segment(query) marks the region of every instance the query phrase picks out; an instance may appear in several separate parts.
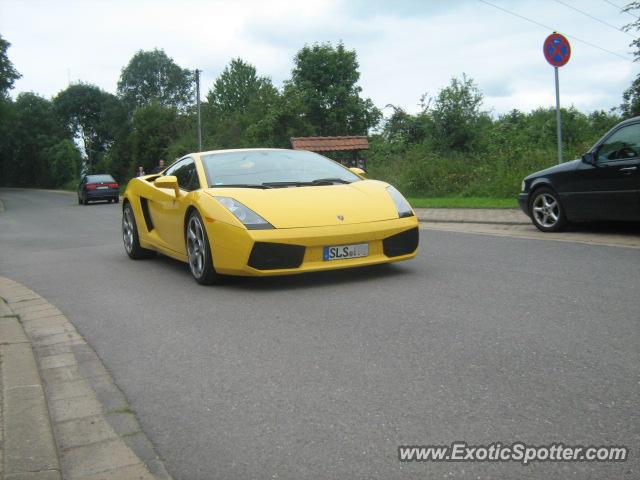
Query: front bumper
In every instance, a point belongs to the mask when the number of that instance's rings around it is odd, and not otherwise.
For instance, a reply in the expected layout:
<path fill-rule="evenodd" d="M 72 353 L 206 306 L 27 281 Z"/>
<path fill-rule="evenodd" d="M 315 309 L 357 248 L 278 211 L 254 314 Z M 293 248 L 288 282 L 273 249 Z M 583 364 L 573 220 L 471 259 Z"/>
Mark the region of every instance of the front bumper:
<path fill-rule="evenodd" d="M 262 276 L 281 275 L 364 266 L 407 260 L 417 255 L 417 232 L 400 235 L 389 241 L 390 237 L 418 228 L 417 217 L 410 217 L 369 223 L 334 226 L 285 229 L 259 230 L 248 230 L 227 224 L 206 219 L 205 223 L 209 239 L 215 239 L 210 242 L 215 269 L 218 273 L 225 274 L 251 276 Z M 264 267 L 265 263 L 258 263 L 250 260 L 256 243 L 281 244 L 293 246 L 292 251 L 300 251 L 301 260 L 290 265 L 300 265 L 288 268 L 254 268 L 249 264 Z M 362 243 L 369 243 L 369 256 L 327 261 L 323 260 L 323 250 L 325 246 L 349 245 Z M 407 253 L 397 246 L 412 241 L 416 242 L 416 249 Z M 302 251 L 294 246 L 303 247 Z"/>
<path fill-rule="evenodd" d="M 520 207 L 524 213 L 528 216 L 530 216 L 529 207 L 529 194 L 527 193 L 520 193 L 518 197 L 518 202 Z"/>

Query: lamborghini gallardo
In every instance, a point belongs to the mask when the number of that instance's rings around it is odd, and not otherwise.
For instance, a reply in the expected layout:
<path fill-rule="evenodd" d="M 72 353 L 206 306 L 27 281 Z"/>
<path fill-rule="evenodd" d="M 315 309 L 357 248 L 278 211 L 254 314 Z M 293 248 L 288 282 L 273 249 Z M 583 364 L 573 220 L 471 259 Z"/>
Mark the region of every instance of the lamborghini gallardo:
<path fill-rule="evenodd" d="M 419 241 L 418 222 L 412 208 L 399 191 L 385 182 L 366 179 L 362 170 L 344 166 L 314 152 L 280 149 L 239 149 L 195 153 L 184 156 L 162 172 L 133 179 L 128 184 L 123 200 L 122 232 L 125 250 L 132 259 L 150 258 L 159 252 L 187 263 L 195 280 L 202 284 L 216 283 L 225 275 L 260 276 L 289 274 L 354 267 L 408 260 L 416 255 Z"/>

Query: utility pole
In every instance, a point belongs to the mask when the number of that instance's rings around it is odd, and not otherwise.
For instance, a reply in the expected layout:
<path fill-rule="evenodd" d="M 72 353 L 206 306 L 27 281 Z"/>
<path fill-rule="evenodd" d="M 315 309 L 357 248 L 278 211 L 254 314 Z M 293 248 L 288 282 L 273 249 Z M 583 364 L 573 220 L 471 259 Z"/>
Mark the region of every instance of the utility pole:
<path fill-rule="evenodd" d="M 198 132 L 198 145 L 199 151 L 202 151 L 202 132 L 201 115 L 200 92 L 200 70 L 196 68 L 195 72 L 196 80 L 196 89 L 197 111 L 197 116 L 198 124 L 197 128 Z"/>

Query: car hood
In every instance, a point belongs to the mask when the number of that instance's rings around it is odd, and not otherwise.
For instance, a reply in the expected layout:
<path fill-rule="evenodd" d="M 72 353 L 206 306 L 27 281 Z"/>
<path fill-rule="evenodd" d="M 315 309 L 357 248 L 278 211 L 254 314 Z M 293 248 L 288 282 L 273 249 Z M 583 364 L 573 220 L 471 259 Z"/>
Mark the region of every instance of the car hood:
<path fill-rule="evenodd" d="M 581 162 L 580 158 L 571 161 L 565 162 L 531 174 L 524 179 L 526 180 L 535 178 L 540 176 L 575 170 Z"/>
<path fill-rule="evenodd" d="M 276 228 L 299 228 L 351 224 L 380 221 L 398 218 L 397 208 L 386 190 L 388 183 L 372 180 L 363 180 L 347 184 L 261 189 L 220 187 L 205 189 L 206 193 L 212 196 L 223 196 L 233 198 L 260 215 Z"/>

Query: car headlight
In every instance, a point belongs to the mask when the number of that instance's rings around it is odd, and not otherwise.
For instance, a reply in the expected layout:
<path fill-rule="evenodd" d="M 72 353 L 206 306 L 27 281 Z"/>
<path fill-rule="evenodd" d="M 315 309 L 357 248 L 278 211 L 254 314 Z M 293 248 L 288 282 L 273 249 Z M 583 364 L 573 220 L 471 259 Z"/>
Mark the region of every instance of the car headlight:
<path fill-rule="evenodd" d="M 389 194 L 393 200 L 395 204 L 398 214 L 400 218 L 409 217 L 414 215 L 413 211 L 409 203 L 404 197 L 396 188 L 392 186 L 388 186 L 386 189 Z"/>
<path fill-rule="evenodd" d="M 240 222 L 244 224 L 247 229 L 273 229 L 274 227 L 267 221 L 255 212 L 233 198 L 229 197 L 216 196 L 215 198 L 235 216 Z"/>

